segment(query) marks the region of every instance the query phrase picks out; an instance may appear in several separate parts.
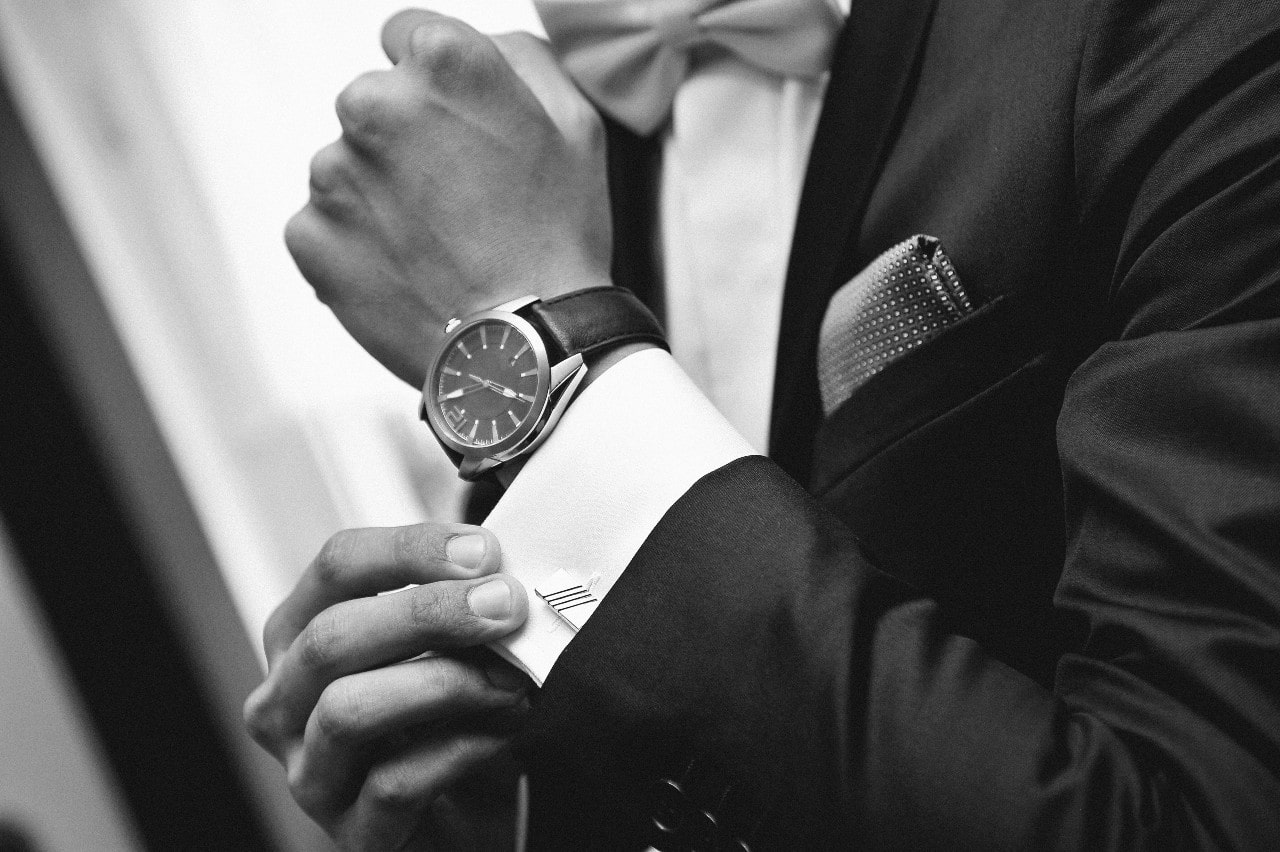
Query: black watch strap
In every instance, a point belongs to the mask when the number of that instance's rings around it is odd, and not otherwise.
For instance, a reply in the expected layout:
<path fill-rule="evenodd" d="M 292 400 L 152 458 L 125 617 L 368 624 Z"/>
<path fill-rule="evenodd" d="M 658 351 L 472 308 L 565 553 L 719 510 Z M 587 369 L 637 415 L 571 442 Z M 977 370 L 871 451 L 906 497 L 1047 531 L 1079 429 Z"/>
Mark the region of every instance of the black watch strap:
<path fill-rule="evenodd" d="M 548 343 L 553 343 L 562 350 L 552 360 L 560 360 L 575 353 L 588 356 L 630 343 L 648 342 L 669 350 L 662 327 L 651 311 L 630 291 L 621 287 L 607 285 L 577 291 L 534 303 L 527 308 L 527 313 L 545 334 Z"/>
<path fill-rule="evenodd" d="M 592 356 L 630 343 L 647 342 L 670 351 L 661 326 L 651 311 L 631 291 L 615 286 L 602 286 L 577 291 L 542 301 L 534 301 L 514 311 L 534 326 L 547 348 L 549 360 L 554 365 L 573 355 Z M 448 445 L 436 431 L 433 424 L 433 433 L 452 461 L 459 466 L 461 475 L 468 479 L 491 479 L 496 467 L 475 470 L 468 476 L 466 456 Z M 431 423 L 424 392 L 424 399 L 420 408 L 422 419 Z M 504 463 L 509 464 L 520 459 L 526 449 Z M 561 406 L 567 403 L 568 397 L 562 397 Z M 539 429 L 550 428 L 548 424 L 540 424 Z"/>

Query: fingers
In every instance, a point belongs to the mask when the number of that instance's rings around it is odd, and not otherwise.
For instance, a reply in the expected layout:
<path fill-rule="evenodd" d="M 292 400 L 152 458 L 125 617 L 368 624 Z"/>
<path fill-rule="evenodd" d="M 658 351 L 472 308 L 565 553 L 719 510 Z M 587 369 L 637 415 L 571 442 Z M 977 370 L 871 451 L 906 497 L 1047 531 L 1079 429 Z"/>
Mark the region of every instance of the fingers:
<path fill-rule="evenodd" d="M 403 72 L 402 68 L 370 71 L 355 77 L 335 98 L 335 111 L 343 131 L 343 139 L 357 151 L 377 161 L 386 159 L 383 155 L 426 115 L 432 103 L 431 93 L 420 75 Z"/>
<path fill-rule="evenodd" d="M 390 848 L 377 839 L 414 829 L 443 786 L 494 756 L 502 747 L 511 724 L 527 707 L 523 697 L 530 684 L 524 676 L 480 646 L 516 629 L 527 616 L 526 592 L 515 578 L 497 574 L 501 554 L 495 537 L 482 528 L 459 524 L 352 530 L 333 537 L 271 620 L 266 633 L 273 660 L 266 680 L 246 701 L 245 722 L 252 736 L 286 766 L 292 791 L 305 810 L 332 833 L 347 838 L 351 848 Z M 418 656 L 445 649 L 459 649 L 451 656 Z M 375 593 L 417 583 L 422 584 L 381 596 Z"/>
<path fill-rule="evenodd" d="M 491 532 L 481 527 L 459 524 L 424 524 L 400 527 L 344 530 L 328 540 L 285 601 L 271 614 L 264 631 L 264 648 L 272 664 L 292 644 L 300 632 L 320 613 L 337 602 L 373 595 L 408 585 L 484 576 L 498 571 L 501 563 L 500 544 Z"/>
<path fill-rule="evenodd" d="M 458 780 L 501 755 L 507 747 L 507 738 L 496 734 L 473 733 L 422 741 L 371 769 L 336 837 L 343 848 L 376 850 L 405 848 L 407 841 L 425 827 L 431 828 L 438 849 L 468 848 L 474 845 L 446 833 L 448 826 L 437 823 L 426 827 L 430 812 L 442 791 Z"/>
<path fill-rule="evenodd" d="M 393 64 L 397 64 L 406 56 L 410 54 L 412 33 L 419 27 L 446 18 L 443 14 L 421 9 L 406 9 L 395 14 L 384 23 L 381 33 L 381 42 L 384 52 Z"/>
<path fill-rule="evenodd" d="M 428 363 L 423 353 L 431 351 L 431 342 L 440 335 L 444 323 L 417 294 L 411 299 L 390 298 L 376 292 L 387 278 L 387 253 L 369 236 L 370 221 L 378 218 L 379 211 L 364 203 L 370 196 L 366 193 L 361 198 L 332 197 L 323 203 L 308 203 L 289 220 L 284 233 L 286 246 L 318 299 L 330 308 L 352 337 L 396 376 L 415 389 L 421 389 Z M 357 281 L 370 286 L 352 286 Z"/>
<path fill-rule="evenodd" d="M 520 80 L 530 89 L 557 126 L 568 135 L 581 131 L 596 114 L 561 67 L 546 42 L 522 31 L 489 38 L 460 21 L 437 13 L 421 10 L 405 10 L 388 20 L 382 31 L 382 44 L 387 56 L 398 66 L 411 62 L 426 69 L 436 83 L 469 79 L 473 82 L 491 81 L 508 70 L 495 60 L 500 56 Z"/>
<path fill-rule="evenodd" d="M 486 37 L 468 25 L 454 18 L 436 12 L 420 9 L 408 9 L 395 14 L 384 24 L 381 34 L 383 50 L 392 63 L 398 65 L 407 58 L 413 58 L 436 52 L 447 52 L 487 41 Z"/>
<path fill-rule="evenodd" d="M 502 68 L 498 52 L 489 38 L 463 22 L 447 16 L 423 10 L 407 10 L 392 17 L 384 26 L 382 36 L 384 50 L 397 68 L 423 72 L 431 78 L 433 85 L 445 90 L 454 89 L 466 90 L 478 83 L 483 85 L 493 72 Z"/>
<path fill-rule="evenodd" d="M 335 284 L 351 273 L 340 260 L 354 253 L 336 253 L 331 249 L 345 234 L 335 225 L 343 215 L 343 209 L 350 209 L 346 200 L 333 198 L 332 181 L 325 182 L 326 189 L 321 192 L 313 175 L 311 201 L 289 219 L 284 230 L 284 243 L 302 275 L 312 287 L 318 299 L 327 303 L 338 289 Z"/>
<path fill-rule="evenodd" d="M 289 782 L 295 798 L 307 812 L 318 818 L 336 815 L 349 807 L 371 762 L 373 746 L 396 733 L 441 720 L 516 707 L 524 697 L 530 681 L 508 664 L 489 653 L 486 661 L 479 665 L 448 657 L 424 658 L 342 678 L 327 686 L 308 721 L 302 743 L 289 758 Z"/>
<path fill-rule="evenodd" d="M 412 60 L 434 72 L 435 77 L 466 70 L 476 74 L 485 63 L 467 60 L 494 59 L 494 47 L 506 63 L 531 90 L 561 129 L 576 126 L 583 118 L 576 112 L 582 108 L 594 116 L 594 111 L 559 64 L 547 42 L 528 33 L 516 32 L 489 37 L 456 19 L 426 10 L 413 9 L 400 12 L 388 20 L 382 29 L 382 46 L 389 59 L 396 65 Z"/>
<path fill-rule="evenodd" d="M 323 691 L 338 678 L 433 651 L 482 645 L 511 632 L 526 620 L 527 600 L 522 586 L 511 576 L 497 575 L 468 581 L 437 581 L 390 595 L 346 601 L 331 606 L 314 617 L 272 667 L 265 682 L 250 696 L 246 711 L 251 730 L 263 744 L 280 752 L 282 745 L 300 734 Z"/>

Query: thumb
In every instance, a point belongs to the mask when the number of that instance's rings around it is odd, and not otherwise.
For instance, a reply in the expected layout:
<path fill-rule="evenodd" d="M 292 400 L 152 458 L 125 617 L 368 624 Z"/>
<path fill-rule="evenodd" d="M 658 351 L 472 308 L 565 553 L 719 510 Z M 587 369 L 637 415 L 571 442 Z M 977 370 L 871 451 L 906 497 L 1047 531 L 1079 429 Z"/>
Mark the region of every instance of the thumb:
<path fill-rule="evenodd" d="M 421 9 L 407 9 L 393 15 L 383 26 L 381 33 L 381 41 L 384 52 L 393 64 L 398 64 L 407 57 L 414 55 L 415 37 L 422 37 L 417 32 L 425 27 L 450 28 L 460 32 L 464 31 L 480 39 L 480 34 L 458 19 L 432 11 Z"/>

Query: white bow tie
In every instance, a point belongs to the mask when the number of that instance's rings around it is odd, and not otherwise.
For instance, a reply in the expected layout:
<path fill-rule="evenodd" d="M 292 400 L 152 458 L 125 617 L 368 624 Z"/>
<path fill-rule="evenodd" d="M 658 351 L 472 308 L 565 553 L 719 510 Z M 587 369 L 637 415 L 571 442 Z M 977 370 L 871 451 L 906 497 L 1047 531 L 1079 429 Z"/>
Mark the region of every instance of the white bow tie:
<path fill-rule="evenodd" d="M 784 76 L 811 78 L 826 73 L 843 18 L 828 0 L 534 0 L 553 47 L 565 67 L 599 108 L 643 136 L 652 133 L 668 116 L 674 96 L 688 72 L 690 51 L 699 46 L 718 45 L 753 65 Z"/>

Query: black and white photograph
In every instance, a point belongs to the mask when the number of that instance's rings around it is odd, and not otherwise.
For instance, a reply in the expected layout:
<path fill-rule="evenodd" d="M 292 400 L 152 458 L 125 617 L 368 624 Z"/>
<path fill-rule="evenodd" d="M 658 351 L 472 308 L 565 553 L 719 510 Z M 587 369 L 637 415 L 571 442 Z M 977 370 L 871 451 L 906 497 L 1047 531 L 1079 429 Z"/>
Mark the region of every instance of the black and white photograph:
<path fill-rule="evenodd" d="M 0 852 L 647 852 L 1280 850 L 1280 3 L 1268 0 L 437 0 L 0 0 Z"/>

